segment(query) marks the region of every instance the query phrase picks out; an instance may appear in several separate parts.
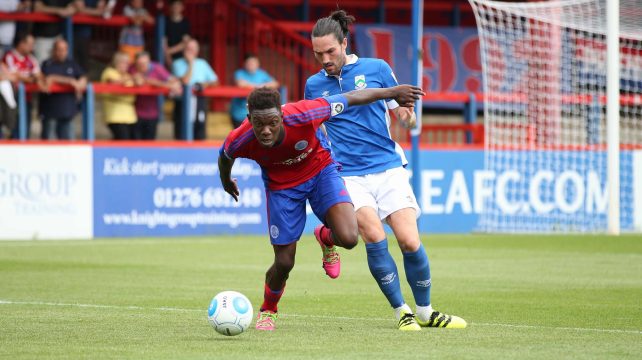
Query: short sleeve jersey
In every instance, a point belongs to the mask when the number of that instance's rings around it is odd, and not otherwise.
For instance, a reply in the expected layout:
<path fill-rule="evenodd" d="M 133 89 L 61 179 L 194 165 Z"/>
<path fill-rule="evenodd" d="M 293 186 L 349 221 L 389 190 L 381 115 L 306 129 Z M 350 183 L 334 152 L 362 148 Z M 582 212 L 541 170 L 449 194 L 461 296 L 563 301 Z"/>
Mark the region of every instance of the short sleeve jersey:
<path fill-rule="evenodd" d="M 211 67 L 208 62 L 200 58 L 194 59 L 193 67 L 189 84 L 193 85 L 197 83 L 206 83 L 218 81 L 218 77 Z M 187 72 L 189 68 L 189 64 L 187 62 L 183 57 L 179 59 L 174 61 L 172 65 L 172 70 L 174 75 L 178 77 L 183 77 Z"/>
<path fill-rule="evenodd" d="M 351 107 L 329 121 L 325 124 L 335 158 L 342 166 L 341 176 L 367 175 L 380 172 L 407 164 L 402 148 L 391 138 L 389 128 L 390 123 L 387 110 L 397 108 L 398 104 L 393 100 L 380 100 L 367 105 Z M 307 79 L 305 90 L 305 99 L 330 96 L 356 90 L 371 88 L 385 88 L 399 85 L 390 66 L 384 60 L 369 58 L 361 58 L 351 55 L 348 62 L 343 66 L 340 76 L 330 76 L 323 70 Z"/>
<path fill-rule="evenodd" d="M 230 158 L 247 158 L 256 161 L 262 169 L 263 179 L 267 188 L 271 190 L 280 190 L 294 187 L 301 184 L 315 176 L 324 168 L 334 162 L 325 134 L 320 128 L 322 123 L 340 114 L 348 107 L 346 98 L 340 95 L 312 100 L 304 100 L 294 103 L 290 103 L 282 106 L 283 115 L 284 137 L 280 143 L 270 148 L 263 147 L 255 137 L 251 124 L 247 121 L 228 135 L 220 151 L 221 155 Z"/>

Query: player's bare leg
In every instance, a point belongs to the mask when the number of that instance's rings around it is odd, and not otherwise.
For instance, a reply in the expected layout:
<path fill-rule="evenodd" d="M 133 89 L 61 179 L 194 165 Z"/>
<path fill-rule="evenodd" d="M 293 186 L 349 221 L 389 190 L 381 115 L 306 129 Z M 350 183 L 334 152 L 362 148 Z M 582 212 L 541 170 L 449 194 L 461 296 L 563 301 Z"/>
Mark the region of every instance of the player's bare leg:
<path fill-rule="evenodd" d="M 317 226 L 314 231 L 315 236 L 321 247 L 323 252 L 323 267 L 327 275 L 332 278 L 337 278 L 340 273 L 340 257 L 334 245 L 352 250 L 358 243 L 358 231 L 356 218 L 354 214 L 354 209 L 352 203 L 338 203 L 329 208 L 326 214 L 326 220 L 328 227 L 321 225 Z"/>
<path fill-rule="evenodd" d="M 405 208 L 397 211 L 388 216 L 387 221 L 395 234 L 404 258 L 404 266 L 407 280 L 412 290 L 416 305 L 417 324 L 427 327 L 463 328 L 467 326 L 466 321 L 459 317 L 449 315 L 433 310 L 430 301 L 431 281 L 429 261 L 425 250 L 421 242 L 416 221 L 416 210 L 413 208 Z"/>
<path fill-rule="evenodd" d="M 296 242 L 286 245 L 273 245 L 275 260 L 271 267 L 267 270 L 266 275 L 264 294 L 264 301 L 260 309 L 256 324 L 256 330 L 274 330 L 278 309 L 278 303 L 283 293 L 290 272 L 294 266 L 296 251 Z"/>

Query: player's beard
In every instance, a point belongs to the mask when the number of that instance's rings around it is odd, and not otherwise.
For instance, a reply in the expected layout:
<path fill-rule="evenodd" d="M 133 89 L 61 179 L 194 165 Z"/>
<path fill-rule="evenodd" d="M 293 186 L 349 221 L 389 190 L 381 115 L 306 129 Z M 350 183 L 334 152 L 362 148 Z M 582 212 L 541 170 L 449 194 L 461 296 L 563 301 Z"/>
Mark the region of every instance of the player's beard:
<path fill-rule="evenodd" d="M 324 64 L 324 68 L 326 72 L 330 75 L 338 76 L 340 73 L 342 68 L 346 62 L 346 56 L 345 54 L 341 57 L 337 58 L 337 61 Z M 325 65 L 331 65 L 330 69 Z"/>

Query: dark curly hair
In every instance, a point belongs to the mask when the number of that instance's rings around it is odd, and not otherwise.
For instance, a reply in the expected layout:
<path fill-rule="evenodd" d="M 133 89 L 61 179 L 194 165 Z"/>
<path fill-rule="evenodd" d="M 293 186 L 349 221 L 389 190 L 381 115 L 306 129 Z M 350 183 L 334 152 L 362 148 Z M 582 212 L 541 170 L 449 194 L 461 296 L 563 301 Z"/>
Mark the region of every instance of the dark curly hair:
<path fill-rule="evenodd" d="M 334 35 L 337 41 L 341 42 L 348 36 L 349 30 L 349 25 L 355 22 L 355 17 L 347 14 L 345 10 L 336 10 L 330 14 L 330 16 L 319 19 L 314 26 L 311 35 L 312 38 L 325 36 L 330 34 Z"/>
<path fill-rule="evenodd" d="M 266 87 L 257 88 L 250 93 L 247 101 L 249 114 L 256 110 L 261 110 L 275 108 L 280 109 L 281 104 L 281 100 L 280 95 L 278 91 L 274 89 Z"/>

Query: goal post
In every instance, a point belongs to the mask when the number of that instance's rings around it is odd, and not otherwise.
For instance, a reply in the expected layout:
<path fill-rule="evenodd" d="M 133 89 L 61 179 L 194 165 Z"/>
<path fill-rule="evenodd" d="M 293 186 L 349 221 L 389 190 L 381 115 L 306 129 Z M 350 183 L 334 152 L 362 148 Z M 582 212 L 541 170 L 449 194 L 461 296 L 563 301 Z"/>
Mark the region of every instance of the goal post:
<path fill-rule="evenodd" d="M 634 204 L 634 191 L 639 193 L 641 185 L 634 182 L 634 160 L 642 150 L 642 23 L 642 0 L 562 0 L 518 3 L 483 0 L 470 0 L 477 22 L 483 71 L 485 143 L 484 168 L 494 185 L 494 197 L 486 197 L 478 226 L 481 232 L 605 232 L 616 234 L 622 229 L 629 231 L 634 229 L 634 210 L 642 211 L 642 204 Z"/>

